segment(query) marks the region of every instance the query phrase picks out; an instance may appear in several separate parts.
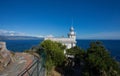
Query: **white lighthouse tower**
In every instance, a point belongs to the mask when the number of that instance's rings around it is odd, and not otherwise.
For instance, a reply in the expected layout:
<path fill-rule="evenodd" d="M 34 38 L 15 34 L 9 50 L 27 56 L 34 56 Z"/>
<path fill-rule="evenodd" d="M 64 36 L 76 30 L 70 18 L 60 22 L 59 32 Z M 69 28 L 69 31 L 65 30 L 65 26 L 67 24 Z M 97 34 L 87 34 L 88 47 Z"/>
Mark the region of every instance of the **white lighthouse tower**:
<path fill-rule="evenodd" d="M 71 26 L 70 31 L 68 34 L 68 38 L 72 38 L 76 40 L 76 35 L 74 31 L 74 28 L 72 27 Z"/>

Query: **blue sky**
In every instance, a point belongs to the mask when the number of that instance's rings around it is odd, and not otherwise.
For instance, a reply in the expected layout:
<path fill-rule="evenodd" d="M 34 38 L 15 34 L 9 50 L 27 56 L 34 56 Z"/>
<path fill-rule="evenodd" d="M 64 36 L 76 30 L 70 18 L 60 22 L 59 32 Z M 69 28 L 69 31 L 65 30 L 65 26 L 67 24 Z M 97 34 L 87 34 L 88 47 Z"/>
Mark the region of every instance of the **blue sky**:
<path fill-rule="evenodd" d="M 68 31 L 69 33 L 69 29 L 72 25 L 75 29 L 75 31 L 77 35 L 77 38 L 84 39 L 120 39 L 120 0 L 0 0 L 0 35 L 4 35 L 2 34 L 9 35 L 22 35 L 41 36 L 54 36 L 58 37 L 63 36 L 67 36 Z M 73 21 L 73 26 L 72 23 L 72 19 Z"/>

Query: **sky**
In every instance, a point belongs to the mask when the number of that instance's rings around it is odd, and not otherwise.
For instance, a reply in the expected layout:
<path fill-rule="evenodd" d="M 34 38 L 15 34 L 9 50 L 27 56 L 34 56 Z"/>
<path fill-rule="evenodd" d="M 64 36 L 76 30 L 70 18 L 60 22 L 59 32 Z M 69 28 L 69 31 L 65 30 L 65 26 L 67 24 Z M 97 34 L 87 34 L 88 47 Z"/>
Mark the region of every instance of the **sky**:
<path fill-rule="evenodd" d="M 62 37 L 62 36 L 67 37 L 67 33 L 69 32 L 69 29 L 72 25 L 74 28 L 78 39 L 120 39 L 120 0 L 0 0 L 0 35 L 7 35 L 14 36 L 19 35 L 19 36 L 23 35 L 32 36 L 43 37 L 47 36 Z"/>

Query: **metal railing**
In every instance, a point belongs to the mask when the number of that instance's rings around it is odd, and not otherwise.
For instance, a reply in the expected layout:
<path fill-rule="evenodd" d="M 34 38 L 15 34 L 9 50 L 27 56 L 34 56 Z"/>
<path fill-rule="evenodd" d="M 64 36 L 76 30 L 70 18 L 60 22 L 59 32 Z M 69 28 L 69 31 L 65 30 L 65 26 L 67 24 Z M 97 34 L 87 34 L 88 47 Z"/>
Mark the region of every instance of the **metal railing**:
<path fill-rule="evenodd" d="M 35 57 L 33 62 L 21 72 L 16 76 L 45 76 L 45 71 L 44 62 L 45 64 L 44 54 L 41 54 L 41 58 Z"/>

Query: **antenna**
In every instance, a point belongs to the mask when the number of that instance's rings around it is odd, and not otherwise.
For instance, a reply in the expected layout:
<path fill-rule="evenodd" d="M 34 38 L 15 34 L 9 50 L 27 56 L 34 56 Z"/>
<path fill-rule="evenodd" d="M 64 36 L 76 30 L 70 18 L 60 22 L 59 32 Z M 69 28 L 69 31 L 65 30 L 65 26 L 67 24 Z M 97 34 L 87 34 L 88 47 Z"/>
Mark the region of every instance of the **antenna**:
<path fill-rule="evenodd" d="M 73 25 L 73 17 L 72 19 L 72 23 L 71 28 Z"/>

